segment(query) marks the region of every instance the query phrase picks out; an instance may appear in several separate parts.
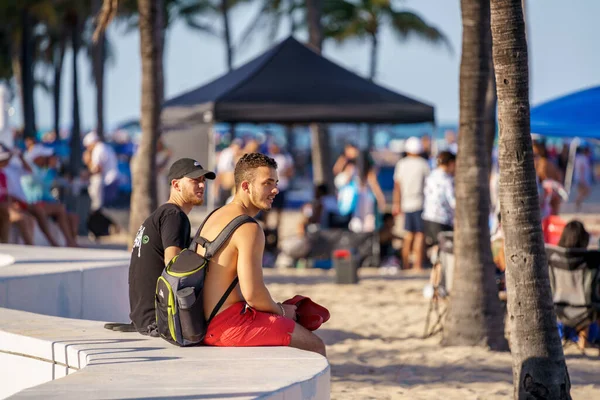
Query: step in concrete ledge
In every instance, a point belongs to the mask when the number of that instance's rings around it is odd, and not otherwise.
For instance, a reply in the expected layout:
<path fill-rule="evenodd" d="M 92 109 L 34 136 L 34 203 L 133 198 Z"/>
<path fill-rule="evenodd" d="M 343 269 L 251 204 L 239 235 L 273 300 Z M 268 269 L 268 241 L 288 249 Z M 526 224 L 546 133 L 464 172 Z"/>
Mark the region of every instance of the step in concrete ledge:
<path fill-rule="evenodd" d="M 204 347 L 178 348 L 159 338 L 150 338 L 134 333 L 120 333 L 103 329 L 103 322 L 55 317 L 8 309 L 0 308 L 0 360 L 4 360 L 0 368 L 4 382 L 0 397 L 11 395 L 11 388 L 36 385 L 15 394 L 10 398 L 79 399 L 128 399 L 141 398 L 164 399 L 267 399 L 280 400 L 313 399 L 330 399 L 330 368 L 326 359 L 317 354 L 286 347 L 226 348 Z"/>

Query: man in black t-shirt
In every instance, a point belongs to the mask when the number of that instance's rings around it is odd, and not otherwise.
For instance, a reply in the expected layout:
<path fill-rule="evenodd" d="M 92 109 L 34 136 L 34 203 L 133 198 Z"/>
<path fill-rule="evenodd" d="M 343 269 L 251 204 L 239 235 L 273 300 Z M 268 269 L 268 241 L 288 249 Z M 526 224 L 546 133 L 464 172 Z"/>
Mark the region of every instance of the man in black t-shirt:
<path fill-rule="evenodd" d="M 215 173 L 204 169 L 200 164 L 192 159 L 184 158 L 177 161 L 171 166 L 168 176 L 170 184 L 170 197 L 168 202 L 157 208 L 144 222 L 140 227 L 134 240 L 130 264 L 129 279 L 130 317 L 136 330 L 144 335 L 158 336 L 156 331 L 154 298 L 157 280 L 170 260 L 190 244 L 190 222 L 187 216 L 193 207 L 203 203 L 206 179 L 215 179 Z"/>

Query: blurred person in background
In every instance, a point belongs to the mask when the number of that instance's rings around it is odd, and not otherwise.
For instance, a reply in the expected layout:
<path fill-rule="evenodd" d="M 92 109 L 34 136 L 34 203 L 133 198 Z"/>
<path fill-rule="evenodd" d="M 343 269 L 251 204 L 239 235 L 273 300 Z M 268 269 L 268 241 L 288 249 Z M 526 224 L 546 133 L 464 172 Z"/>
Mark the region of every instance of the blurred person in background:
<path fill-rule="evenodd" d="M 544 208 L 546 204 L 549 206 L 549 215 L 558 215 L 560 209 L 561 201 L 560 189 L 562 188 L 563 176 L 559 168 L 549 159 L 547 150 L 545 144 L 540 142 L 535 142 L 533 146 L 534 156 L 534 163 L 538 179 L 542 188 L 542 196 L 541 201 Z"/>
<path fill-rule="evenodd" d="M 589 245 L 590 238 L 590 234 L 586 230 L 582 222 L 577 220 L 573 220 L 566 224 L 559 240 L 558 245 L 560 247 L 569 249 L 573 248 L 580 249 L 586 249 Z"/>
<path fill-rule="evenodd" d="M 241 153 L 235 161 L 237 162 L 239 158 L 240 157 L 244 154 L 249 154 L 259 152 L 260 148 L 260 144 L 258 140 L 253 138 L 252 138 L 248 140 L 247 141 Z"/>
<path fill-rule="evenodd" d="M 557 165 L 560 170 L 563 177 L 563 181 L 560 183 L 564 184 L 564 178 L 566 175 L 567 168 L 569 160 L 569 146 L 567 142 L 563 142 L 562 148 L 560 153 L 558 156 L 557 161 Z"/>
<path fill-rule="evenodd" d="M 422 216 L 424 203 L 424 192 L 425 180 L 430 173 L 429 163 L 420 156 L 423 150 L 421 141 L 416 137 L 410 137 L 405 144 L 405 149 L 407 156 L 398 161 L 395 168 L 394 177 L 393 205 L 392 212 L 394 216 L 404 214 L 405 223 L 404 230 L 406 231 L 402 254 L 403 268 L 409 268 L 411 251 L 414 259 L 413 268 L 420 271 L 423 267 L 424 245 L 424 229 Z"/>
<path fill-rule="evenodd" d="M 577 196 L 575 202 L 577 212 L 581 211 L 582 203 L 590 194 L 592 182 L 592 171 L 590 159 L 591 152 L 589 146 L 582 146 L 577 149 L 574 166 L 574 182 L 577 188 Z"/>
<path fill-rule="evenodd" d="M 279 144 L 273 139 L 269 144 L 269 156 L 275 160 L 277 164 L 278 176 L 279 180 L 278 185 L 279 192 L 272 202 L 272 210 L 275 210 L 276 214 L 276 229 L 278 229 L 280 225 L 283 211 L 285 204 L 287 192 L 290 186 L 290 182 L 294 172 L 294 162 L 292 157 L 288 153 L 284 152 Z"/>
<path fill-rule="evenodd" d="M 438 243 L 438 235 L 440 232 L 453 231 L 454 216 L 456 203 L 454 185 L 454 178 L 456 163 L 456 156 L 452 153 L 448 151 L 441 151 L 437 158 L 437 168 L 434 169 L 425 180 L 423 216 L 426 246 L 436 246 Z"/>
<path fill-rule="evenodd" d="M 349 162 L 356 162 L 359 156 L 360 151 L 357 146 L 352 143 L 348 142 L 345 146 L 343 151 L 336 161 L 333 167 L 333 172 L 334 178 L 341 173 Z"/>
<path fill-rule="evenodd" d="M 25 196 L 20 186 L 20 170 L 15 162 L 10 166 L 13 153 L 8 147 L 1 144 L 0 145 L 0 242 L 7 243 L 10 238 L 10 226 L 14 224 L 17 227 L 25 245 L 34 245 L 34 236 L 35 220 L 27 211 L 27 205 L 25 201 Z M 14 195 L 22 193 L 22 200 L 17 199 Z"/>
<path fill-rule="evenodd" d="M 97 211 L 114 200 L 118 193 L 118 179 L 119 175 L 117 158 L 113 148 L 102 142 L 101 142 L 96 132 L 92 131 L 85 136 L 83 140 L 83 144 L 86 149 L 83 155 L 83 160 L 90 173 L 88 192 L 92 202 L 91 207 L 91 211 Z"/>
<path fill-rule="evenodd" d="M 57 223 L 64 236 L 67 246 L 72 247 L 77 247 L 77 240 L 76 242 L 78 220 L 76 216 L 68 214 L 65 207 L 54 198 L 51 193 L 55 180 L 56 176 L 55 172 L 49 168 L 49 160 L 53 154 L 52 149 L 45 147 L 40 144 L 36 144 L 29 149 L 25 157 L 31 169 L 31 173 L 21 177 L 21 184 L 28 203 L 31 209 L 35 209 L 35 215 L 39 215 L 38 220 L 47 223 L 49 218 L 53 218 Z M 45 227 L 40 224 L 42 231 L 49 228 Z"/>
<path fill-rule="evenodd" d="M 445 145 L 443 149 L 444 150 L 451 152 L 456 155 L 458 151 L 458 146 L 456 133 L 452 130 L 446 130 L 444 134 L 445 140 Z"/>
<path fill-rule="evenodd" d="M 219 153 L 216 164 L 217 166 L 216 170 L 217 176 L 215 182 L 216 189 L 215 194 L 216 198 L 215 205 L 220 206 L 225 205 L 227 201 L 232 195 L 234 187 L 234 171 L 236 162 L 241 155 L 243 141 L 240 139 L 234 139 L 229 146 L 224 149 Z"/>
<path fill-rule="evenodd" d="M 432 143 L 431 138 L 428 134 L 424 134 L 421 138 L 421 141 L 423 149 L 421 156 L 422 157 L 429 162 L 430 159 L 432 155 Z"/>

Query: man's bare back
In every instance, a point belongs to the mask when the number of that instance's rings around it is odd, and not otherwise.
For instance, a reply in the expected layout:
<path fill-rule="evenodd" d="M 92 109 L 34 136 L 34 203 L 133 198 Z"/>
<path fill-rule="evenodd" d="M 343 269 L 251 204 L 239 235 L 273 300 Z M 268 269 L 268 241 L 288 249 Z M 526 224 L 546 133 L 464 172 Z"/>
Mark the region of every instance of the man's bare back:
<path fill-rule="evenodd" d="M 264 244 L 264 233 L 257 224 L 247 223 L 238 228 L 218 253 L 211 258 L 204 286 L 204 312 L 207 317 L 212 313 L 214 308 L 238 274 L 238 252 L 237 243 L 245 238 L 256 237 L 256 242 L 260 243 L 262 238 L 263 247 L 255 250 L 262 255 Z M 245 214 L 240 206 L 235 204 L 229 204 L 216 211 L 207 221 L 200 234 L 200 236 L 212 242 L 230 222 L 238 216 Z M 244 300 L 239 284 L 225 302 L 219 311 L 224 310 L 233 304 Z M 205 255 L 205 249 L 199 245 L 196 252 L 201 255 Z"/>

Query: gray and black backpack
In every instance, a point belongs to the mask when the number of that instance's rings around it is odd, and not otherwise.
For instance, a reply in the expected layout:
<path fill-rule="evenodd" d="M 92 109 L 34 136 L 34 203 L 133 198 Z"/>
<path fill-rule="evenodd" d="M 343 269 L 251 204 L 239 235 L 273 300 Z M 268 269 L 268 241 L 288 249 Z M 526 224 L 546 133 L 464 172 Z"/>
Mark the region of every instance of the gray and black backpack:
<path fill-rule="evenodd" d="M 209 324 L 238 283 L 238 277 L 235 278 L 218 303 L 207 320 L 204 315 L 203 294 L 204 281 L 210 259 L 219 251 L 239 226 L 249 222 L 257 222 L 252 218 L 246 215 L 241 215 L 233 219 L 212 242 L 201 237 L 200 233 L 206 222 L 215 211 L 214 209 L 202 223 L 198 229 L 188 249 L 184 249 L 170 261 L 157 281 L 155 297 L 156 321 L 160 336 L 171 343 L 180 346 L 191 346 L 201 344 L 204 338 Z M 204 257 L 196 253 L 198 244 L 206 249 Z"/>

